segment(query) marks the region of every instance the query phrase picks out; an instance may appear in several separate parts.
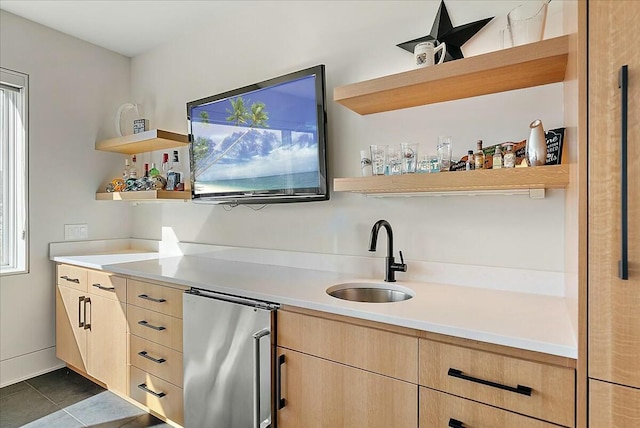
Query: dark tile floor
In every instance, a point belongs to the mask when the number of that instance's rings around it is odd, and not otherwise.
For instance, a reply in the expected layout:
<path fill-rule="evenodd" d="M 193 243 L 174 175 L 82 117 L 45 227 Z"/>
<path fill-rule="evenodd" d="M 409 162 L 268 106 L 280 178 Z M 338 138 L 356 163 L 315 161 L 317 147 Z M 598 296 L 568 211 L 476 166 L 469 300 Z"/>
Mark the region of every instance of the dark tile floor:
<path fill-rule="evenodd" d="M 64 368 L 21 382 L 0 389 L 0 428 L 26 427 L 33 428 L 74 428 L 78 427 L 113 428 L 170 427 L 167 424 L 67 368 Z"/>

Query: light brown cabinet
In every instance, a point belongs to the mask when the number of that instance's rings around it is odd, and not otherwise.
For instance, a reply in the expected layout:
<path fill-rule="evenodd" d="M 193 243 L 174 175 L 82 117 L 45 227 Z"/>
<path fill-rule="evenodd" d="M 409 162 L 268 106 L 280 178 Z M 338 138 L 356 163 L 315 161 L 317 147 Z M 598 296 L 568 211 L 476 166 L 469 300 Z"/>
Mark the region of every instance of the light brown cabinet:
<path fill-rule="evenodd" d="M 374 427 L 416 428 L 418 421 L 417 353 L 418 339 L 414 336 L 324 317 L 281 310 L 278 314 L 278 358 L 284 357 L 280 382 L 285 406 L 277 412 L 278 428 L 315 427 L 348 428 L 361 426 Z"/>
<path fill-rule="evenodd" d="M 640 2 L 634 0 L 616 1 L 592 0 L 587 2 L 589 20 L 588 39 L 589 52 L 588 79 L 589 132 L 588 231 L 588 340 L 589 414 L 592 426 L 609 428 L 635 426 L 640 423 L 640 403 L 637 390 L 640 386 L 640 242 L 640 163 L 636 162 L 640 155 L 640 35 L 636 28 L 640 18 Z M 621 142 L 622 136 L 621 123 L 624 112 L 622 93 L 619 83 L 621 68 L 628 65 L 628 101 L 626 105 L 628 124 L 627 174 L 628 200 L 626 226 L 622 214 Z M 619 261 L 623 259 L 621 230 L 628 226 L 628 280 L 619 278 Z"/>
<path fill-rule="evenodd" d="M 182 296 L 184 288 L 147 282 L 129 278 L 127 290 L 127 317 L 130 331 L 128 360 L 130 373 L 129 388 L 129 396 L 159 415 L 179 424 L 183 424 L 184 418 L 183 402 L 182 305 Z"/>
<path fill-rule="evenodd" d="M 126 353 L 127 349 L 126 336 L 127 329 L 125 304 L 118 299 L 126 296 L 126 279 L 67 265 L 58 265 L 56 295 L 56 355 L 69 365 L 101 382 L 110 389 L 122 393 L 126 393 L 127 378 Z"/>

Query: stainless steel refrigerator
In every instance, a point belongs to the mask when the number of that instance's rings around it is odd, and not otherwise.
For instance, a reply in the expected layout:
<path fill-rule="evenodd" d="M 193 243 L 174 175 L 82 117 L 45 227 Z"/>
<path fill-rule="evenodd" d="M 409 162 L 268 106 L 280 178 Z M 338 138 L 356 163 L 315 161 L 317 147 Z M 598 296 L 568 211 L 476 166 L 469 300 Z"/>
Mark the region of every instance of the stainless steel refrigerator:
<path fill-rule="evenodd" d="M 184 396 L 185 428 L 265 428 L 271 426 L 272 395 L 272 361 L 275 355 L 275 313 L 279 305 L 192 288 L 185 292 L 183 303 L 184 314 L 183 325 Z"/>

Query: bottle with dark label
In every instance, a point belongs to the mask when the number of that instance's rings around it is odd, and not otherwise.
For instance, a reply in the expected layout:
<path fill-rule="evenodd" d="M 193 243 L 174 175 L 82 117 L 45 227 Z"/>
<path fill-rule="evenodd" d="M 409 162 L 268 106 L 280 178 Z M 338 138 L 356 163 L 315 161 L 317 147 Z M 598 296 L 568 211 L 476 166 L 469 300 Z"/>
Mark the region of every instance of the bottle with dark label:
<path fill-rule="evenodd" d="M 483 142 L 482 140 L 478 140 L 477 143 L 477 149 L 475 154 L 474 155 L 474 166 L 476 170 L 480 169 L 484 169 L 485 157 L 484 153 L 482 148 Z"/>
<path fill-rule="evenodd" d="M 167 190 L 174 190 L 179 191 L 184 190 L 183 175 L 179 158 L 179 154 L 177 150 L 173 150 L 172 162 L 170 168 L 167 174 Z"/>
<path fill-rule="evenodd" d="M 475 168 L 475 162 L 473 150 L 468 150 L 467 161 L 466 159 L 465 166 L 465 170 L 469 171 L 470 170 L 474 170 Z"/>

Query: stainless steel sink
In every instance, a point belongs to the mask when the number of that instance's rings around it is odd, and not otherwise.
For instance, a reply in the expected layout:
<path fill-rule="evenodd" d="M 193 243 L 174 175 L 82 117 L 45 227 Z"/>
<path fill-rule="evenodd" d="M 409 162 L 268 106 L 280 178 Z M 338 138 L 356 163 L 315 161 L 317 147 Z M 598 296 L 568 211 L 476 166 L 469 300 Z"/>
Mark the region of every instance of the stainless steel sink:
<path fill-rule="evenodd" d="M 405 287 L 383 283 L 346 283 L 333 286 L 327 289 L 327 292 L 330 296 L 341 299 L 351 301 L 371 303 L 385 303 L 405 301 L 412 298 L 415 293 L 411 290 Z"/>

